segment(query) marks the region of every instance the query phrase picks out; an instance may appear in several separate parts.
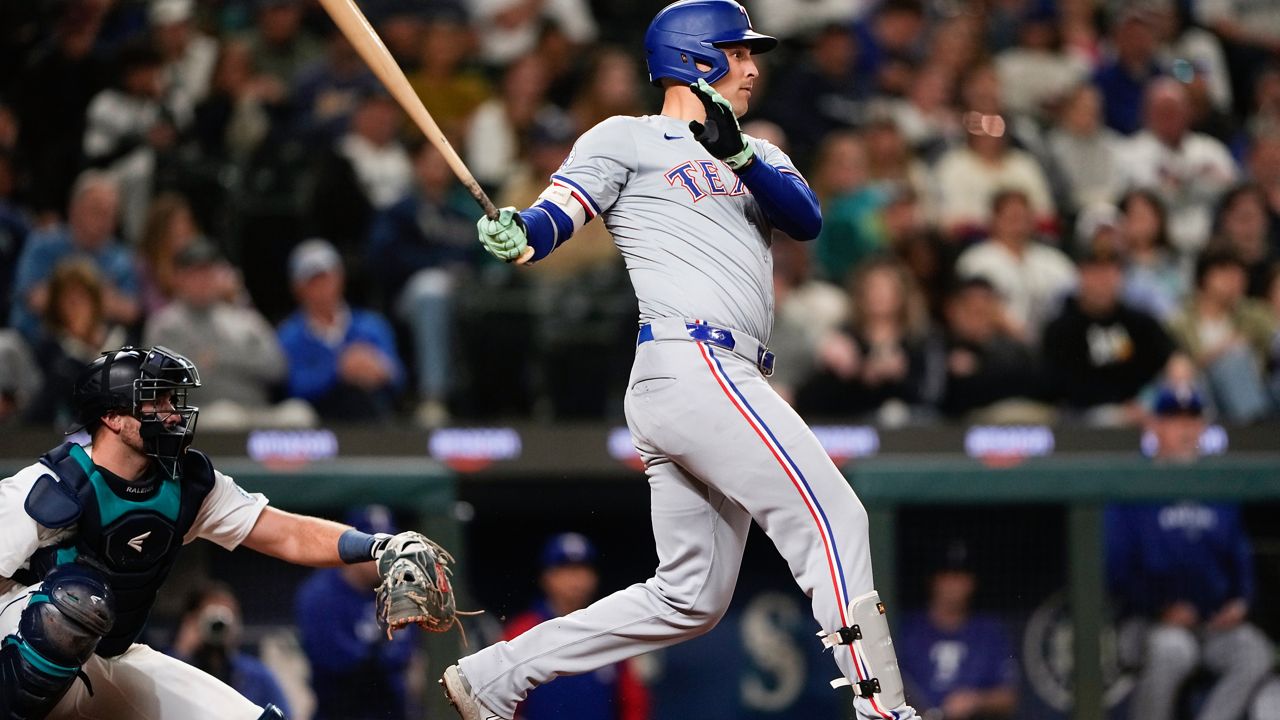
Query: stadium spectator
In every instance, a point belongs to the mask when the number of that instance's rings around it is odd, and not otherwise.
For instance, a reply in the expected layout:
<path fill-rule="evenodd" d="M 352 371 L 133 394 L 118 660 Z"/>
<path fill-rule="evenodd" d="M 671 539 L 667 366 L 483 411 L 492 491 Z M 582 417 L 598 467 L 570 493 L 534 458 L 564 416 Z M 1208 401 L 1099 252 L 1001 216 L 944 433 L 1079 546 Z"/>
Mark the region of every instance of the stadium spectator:
<path fill-rule="evenodd" d="M 410 76 L 411 85 L 444 133 L 450 137 L 460 137 L 464 134 L 471 116 L 490 96 L 492 92 L 488 79 L 481 73 L 468 67 L 475 38 L 463 11 L 447 5 L 434 11 L 426 22 L 423 41 L 420 47 L 419 69 Z"/>
<path fill-rule="evenodd" d="M 1247 294 L 1252 297 L 1262 298 L 1266 297 L 1268 277 L 1272 264 L 1280 259 L 1280 229 L 1272 224 L 1269 217 L 1266 198 L 1259 186 L 1247 183 L 1232 188 L 1222 196 L 1215 218 L 1214 245 L 1234 253 L 1245 265 L 1247 276 Z"/>
<path fill-rule="evenodd" d="M 851 21 L 858 21 L 871 10 L 869 4 L 856 0 L 773 0 L 763 3 L 756 3 L 751 9 L 753 21 L 756 27 L 767 28 L 770 34 L 782 40 L 803 41 L 834 26 L 847 25 Z"/>
<path fill-rule="evenodd" d="M 1121 10 L 1111 33 L 1111 53 L 1094 73 L 1093 82 L 1101 92 L 1107 125 L 1118 132 L 1127 135 L 1137 132 L 1142 126 L 1144 103 L 1144 93 L 1153 80 L 1162 74 L 1157 59 L 1158 45 L 1155 26 L 1150 12 L 1140 4 Z"/>
<path fill-rule="evenodd" d="M 10 318 L 10 305 L 13 294 L 14 273 L 30 232 L 30 219 L 22 206 L 15 201 L 15 167 L 13 154 L 6 150 L 0 150 L 0 318 Z"/>
<path fill-rule="evenodd" d="M 1280 132 L 1280 64 L 1274 63 L 1258 71 L 1255 86 L 1254 105 L 1245 121 L 1244 126 L 1250 137 L 1256 138 Z"/>
<path fill-rule="evenodd" d="M 42 385 L 43 380 L 30 348 L 20 334 L 10 329 L 0 329 L 0 427 L 12 425 L 22 418 L 30 402 Z"/>
<path fill-rule="evenodd" d="M 1135 190 L 1126 193 L 1119 203 L 1122 214 L 1119 225 L 1119 245 L 1126 258 L 1125 301 L 1137 309 L 1145 311 L 1166 323 L 1179 311 L 1189 290 L 1189 274 L 1183 270 L 1184 265 L 1170 244 L 1168 233 L 1168 216 L 1163 201 L 1153 192 L 1146 190 Z"/>
<path fill-rule="evenodd" d="M 1170 504 L 1112 505 L 1105 512 L 1106 569 L 1108 584 L 1123 614 L 1135 619 L 1128 631 L 1141 638 L 1141 666 L 1129 711 L 1133 720 L 1171 720 L 1179 716 L 1177 704 L 1180 689 L 1198 667 L 1208 669 L 1217 679 L 1195 716 L 1199 720 L 1240 718 L 1275 661 L 1271 644 L 1259 629 L 1247 620 L 1255 589 L 1252 549 L 1236 505 L 1186 501 Z M 1150 428 L 1156 440 L 1155 465 L 1193 464 L 1199 454 L 1199 441 L 1204 430 L 1203 403 L 1193 389 L 1166 387 L 1156 396 Z"/>
<path fill-rule="evenodd" d="M 186 102 L 193 105 L 203 100 L 208 93 L 218 53 L 218 41 L 200 32 L 194 21 L 195 0 L 155 0 L 148 9 L 153 43 L 163 62 L 163 83 L 166 94 L 176 93 L 184 97 Z"/>
<path fill-rule="evenodd" d="M 560 28 L 575 46 L 581 48 L 596 40 L 597 26 L 590 4 L 585 0 L 465 0 L 474 25 L 482 31 L 476 34 L 480 42 L 480 56 L 486 64 L 494 66 L 508 66 L 535 49 L 541 28 L 548 22 Z"/>
<path fill-rule="evenodd" d="M 938 160 L 934 175 L 939 194 L 939 222 L 945 234 L 952 238 L 965 239 L 980 237 L 992 228 L 993 199 L 1001 190 L 1017 188 L 1030 206 L 1032 228 L 1052 229 L 1057 225 L 1054 206 L 1047 179 L 1038 162 L 1027 152 L 1010 146 L 1009 129 L 1000 115 L 972 111 L 965 114 L 964 123 L 967 135 L 967 145 L 949 150 Z"/>
<path fill-rule="evenodd" d="M 997 616 L 975 611 L 973 599 L 977 588 L 977 579 L 967 545 L 963 541 L 952 540 L 929 577 L 928 605 L 923 612 L 908 613 L 903 619 L 898 640 L 900 663 L 910 700 L 924 717 L 942 720 L 994 720 L 1013 717 L 1017 704 L 1017 667 L 1009 630 Z"/>
<path fill-rule="evenodd" d="M 1272 339 L 1269 363 L 1270 372 L 1269 385 L 1274 406 L 1280 409 L 1280 262 L 1271 268 L 1267 299 L 1273 323 L 1277 330 Z"/>
<path fill-rule="evenodd" d="M 108 88 L 97 94 L 89 104 L 83 146 L 85 158 L 92 167 L 109 170 L 119 183 L 122 236 L 132 244 L 140 235 L 161 154 L 171 151 L 178 141 L 179 133 L 191 120 L 193 108 L 186 98 L 165 95 L 163 83 L 163 62 L 158 52 L 147 44 L 135 43 L 122 48 L 118 61 L 120 68 L 118 87 Z"/>
<path fill-rule="evenodd" d="M 886 244 L 879 214 L 886 194 L 869 183 L 866 146 L 861 136 L 849 131 L 836 131 L 827 136 L 817 154 L 819 164 L 814 173 L 814 187 L 823 208 L 823 224 L 819 236 L 814 242 L 814 257 L 821 278 L 840 285 L 860 261 L 883 250 Z"/>
<path fill-rule="evenodd" d="M 454 193 L 459 187 L 443 157 L 430 143 L 422 142 L 414 155 L 415 186 L 407 195 L 374 217 L 369 238 L 369 264 L 395 315 L 408 324 L 413 337 L 418 394 L 417 420 L 422 426 L 437 427 L 448 418 L 448 399 L 454 387 L 453 361 L 454 297 L 459 279 L 478 262 L 478 248 L 474 238 L 474 214 L 469 197 L 460 199 Z"/>
<path fill-rule="evenodd" d="M 82 147 L 89 103 L 111 78 L 106 58 L 96 51 L 95 45 L 107 4 L 94 0 L 74 0 L 61 5 L 49 38 L 34 51 L 18 77 L 13 79 L 14 107 L 21 126 L 20 140 L 30 178 L 30 197 L 34 211 L 47 222 L 60 217 L 68 205 L 71 189 L 83 165 Z"/>
<path fill-rule="evenodd" d="M 338 140 L 347 132 L 353 117 L 365 97 L 380 90 L 379 82 L 342 33 L 335 33 L 327 39 L 324 56 L 302 67 L 294 78 L 290 94 L 295 116 L 292 125 L 305 141 L 328 144 Z"/>
<path fill-rule="evenodd" d="M 1250 178 L 1261 187 L 1267 200 L 1269 217 L 1273 226 L 1280 226 L 1280 127 L 1276 131 L 1265 133 L 1255 138 L 1247 156 L 1247 170 Z"/>
<path fill-rule="evenodd" d="M 256 0 L 257 12 L 255 26 L 241 37 L 248 45 L 254 71 L 268 76 L 287 90 L 304 67 L 319 59 L 324 52 L 322 43 L 303 27 L 303 0 Z"/>
<path fill-rule="evenodd" d="M 770 250 L 773 257 L 773 282 L 775 297 L 775 315 L 771 341 L 776 347 L 786 348 L 788 362 L 778 364 L 768 382 L 789 403 L 794 404 L 796 391 L 810 376 L 823 343 L 832 337 L 848 316 L 848 294 L 835 285 L 815 278 L 812 271 L 811 244 L 796 242 L 776 232 Z"/>
<path fill-rule="evenodd" d="M 928 166 L 918 158 L 897 124 L 887 112 L 875 111 L 864 126 L 863 135 L 867 161 L 867 174 L 869 181 L 887 195 L 898 198 L 910 195 L 921 222 L 932 223 L 937 213 L 929 201 L 932 197 L 931 178 Z M 886 226 L 886 231 L 892 243 L 892 234 Z M 887 219 L 881 218 L 887 224 Z"/>
<path fill-rule="evenodd" d="M 1032 207 L 1027 194 L 1019 190 L 1004 190 L 998 192 L 991 201 L 991 233 L 988 239 L 971 247 L 958 257 L 956 272 L 963 277 L 981 276 L 990 281 L 1002 297 L 1013 330 L 1028 339 L 1038 338 L 1044 325 L 1056 311 L 1062 298 L 1076 283 L 1076 270 L 1070 260 L 1062 251 L 1036 240 Z"/>
<path fill-rule="evenodd" d="M 934 348 L 924 299 L 906 268 L 895 259 L 884 257 L 866 261 L 855 270 L 850 282 L 850 322 L 822 342 L 818 372 L 798 392 L 795 404 L 799 412 L 825 417 L 872 418 L 880 424 L 890 426 L 901 425 L 912 419 L 911 411 L 926 403 L 935 403 L 941 393 L 942 367 Z"/>
<path fill-rule="evenodd" d="M 123 328 L 112 324 L 105 314 L 106 288 L 103 278 L 95 266 L 85 258 L 71 257 L 58 262 L 47 284 L 47 303 L 43 317 L 43 333 L 35 346 L 35 358 L 44 375 L 38 396 L 30 405 L 27 415 L 27 421 L 65 428 L 72 423 L 71 390 L 79 373 L 88 362 L 98 357 L 102 351 L 124 345 L 126 337 Z"/>
<path fill-rule="evenodd" d="M 219 582 L 205 582 L 188 593 L 169 654 L 180 659 L 226 683 L 254 704 L 262 706 L 273 704 L 286 714 L 290 712 L 288 700 L 275 674 L 260 660 L 242 650 L 244 625 L 239 602 L 230 586 Z"/>
<path fill-rule="evenodd" d="M 72 191 L 67 224 L 31 233 L 17 264 L 10 324 L 19 330 L 30 343 L 39 338 L 39 320 L 48 306 L 48 282 L 55 266 L 67 256 L 80 255 L 88 257 L 105 280 L 103 313 L 109 322 L 130 325 L 139 320 L 138 283 L 133 263 L 128 253 L 114 238 L 119 197 L 116 182 L 104 173 L 90 171 L 81 175 Z"/>
<path fill-rule="evenodd" d="M 768 94 L 763 114 L 779 124 L 792 142 L 796 158 L 809 162 L 814 151 L 832 131 L 849 129 L 859 123 L 864 112 L 862 107 L 870 88 L 861 84 L 852 72 L 857 46 L 846 24 L 833 23 L 812 33 L 804 55 L 794 66 L 781 71 Z"/>
<path fill-rule="evenodd" d="M 1123 190 L 1118 156 L 1123 137 L 1102 123 L 1102 99 L 1095 86 L 1084 84 L 1077 87 L 1067 96 L 1057 117 L 1057 122 L 1047 135 L 1047 149 L 1053 166 L 1065 182 L 1066 210 L 1077 212 L 1094 203 L 1115 201 Z"/>
<path fill-rule="evenodd" d="M 927 26 L 924 5 L 920 0 L 884 0 L 874 12 L 866 16 L 854 25 L 858 55 L 855 61 L 855 75 L 860 87 L 869 88 L 875 92 L 901 95 L 909 85 L 909 68 L 916 66 L 924 55 Z"/>
<path fill-rule="evenodd" d="M 386 319 L 373 312 L 348 306 L 344 298 L 345 277 L 341 258 L 332 244 L 323 239 L 310 239 L 298 245 L 289 257 L 289 279 L 300 308 L 279 327 L 279 337 L 289 363 L 288 390 L 290 396 L 308 400 L 324 420 L 353 422 L 388 418 L 393 409 L 394 392 L 403 384 L 404 373 L 396 352 L 393 333 Z"/>
<path fill-rule="evenodd" d="M 139 296 L 145 315 L 151 315 L 163 308 L 173 299 L 176 287 L 174 260 L 179 253 L 199 237 L 200 233 L 189 203 L 183 196 L 175 193 L 163 193 L 152 199 L 137 250 L 137 272 L 139 280 Z"/>
<path fill-rule="evenodd" d="M 649 713 L 648 690 L 638 681 L 630 661 L 621 661 L 589 673 L 560 677 L 531 691 L 517 709 L 517 716 L 525 720 L 549 720 L 572 717 L 576 720 L 647 720 Z M 563 533 L 549 538 L 540 555 L 541 572 L 539 582 L 543 596 L 527 611 L 511 619 L 504 628 L 504 639 L 509 641 L 542 622 L 585 608 L 595 599 L 599 580 L 596 568 L 597 551 L 586 537 L 577 533 Z"/>
<path fill-rule="evenodd" d="M 409 190 L 413 181 L 412 159 L 398 137 L 401 110 L 392 98 L 380 89 L 370 92 L 360 100 L 349 129 L 327 150 L 321 152 L 314 165 L 313 183 L 309 190 L 304 226 L 311 234 L 329 237 L 341 251 L 352 281 L 353 296 L 362 299 L 369 296 L 368 280 L 371 269 L 366 267 L 366 239 L 374 214 L 400 200 Z"/>
<path fill-rule="evenodd" d="M 1268 362 L 1275 323 L 1262 302 L 1246 297 L 1247 269 L 1239 258 L 1228 251 L 1208 250 L 1196 262 L 1195 291 L 1180 314 L 1172 321 L 1170 329 L 1181 349 L 1188 353 L 1205 377 L 1215 406 L 1231 422 L 1244 423 L 1260 420 L 1272 410 L 1262 380 Z"/>
<path fill-rule="evenodd" d="M 412 717 L 409 693 L 411 667 L 416 661 L 417 630 L 411 626 L 389 637 L 376 623 L 374 591 L 380 580 L 375 563 L 367 562 L 314 571 L 299 587 L 295 599 L 295 618 L 303 650 L 310 664 L 310 681 L 316 700 L 316 711 L 311 720 L 407 720 Z M 352 509 L 345 521 L 361 532 L 395 534 L 397 529 L 389 509 L 378 504 Z"/>
<path fill-rule="evenodd" d="M 1142 420 L 1143 411 L 1137 400 L 1140 391 L 1158 376 L 1174 349 L 1172 341 L 1155 318 L 1122 302 L 1124 278 L 1121 258 L 1109 247 L 1096 245 L 1087 249 L 1079 259 L 1079 280 L 1077 292 L 1065 302 L 1061 311 L 1045 328 L 1041 345 L 1043 357 L 1054 394 L 1069 407 L 1082 413 L 1091 424 L 1109 425 L 1136 425 Z"/>
<path fill-rule="evenodd" d="M 952 418 L 974 414 L 968 420 L 997 419 L 1011 417 L 1024 419 L 1031 415 L 1043 419 L 1047 413 L 1025 401 L 1035 399 L 1044 392 L 1042 376 L 1032 349 L 1008 329 L 1009 323 L 996 289 L 987 279 L 979 276 L 961 279 L 948 295 L 944 307 L 947 335 L 947 378 L 940 409 Z"/>
<path fill-rule="evenodd" d="M 1170 212 L 1169 232 L 1172 245 L 1181 253 L 1193 255 L 1203 249 L 1209 239 L 1214 205 L 1223 191 L 1237 179 L 1238 171 L 1228 149 L 1219 140 L 1190 130 L 1190 110 L 1186 88 L 1173 78 L 1160 78 L 1150 83 L 1146 92 L 1144 128 L 1128 139 L 1122 149 L 1120 169 L 1126 188 L 1150 188 L 1159 195 Z"/>
<path fill-rule="evenodd" d="M 1203 84 L 1205 94 L 1215 114 L 1230 114 L 1233 109 L 1232 79 L 1222 44 L 1216 35 L 1194 22 L 1184 3 L 1168 0 L 1158 0 L 1147 4 L 1159 47 L 1157 58 L 1160 65 L 1180 80 Z"/>
<path fill-rule="evenodd" d="M 496 96 L 484 102 L 473 114 L 466 135 L 465 158 L 476 179 L 486 187 L 498 187 L 522 162 L 522 141 L 538 114 L 547 106 L 546 95 L 549 81 L 543 61 L 535 55 L 525 55 L 511 62 L 503 73 L 500 91 Z"/>
<path fill-rule="evenodd" d="M 994 63 L 999 79 L 1004 104 L 1010 114 L 1043 120 L 1076 88 L 1088 79 L 1090 68 L 1082 59 L 1065 52 L 1060 39 L 1056 15 L 1051 8 L 1039 3 L 1029 3 L 1016 25 L 1017 46 L 1001 51 L 996 57 Z"/>
<path fill-rule="evenodd" d="M 955 69 L 933 61 L 918 71 L 912 87 L 902 99 L 877 99 L 877 104 L 887 107 L 889 112 L 913 149 L 923 157 L 932 159 L 944 151 L 946 147 L 964 136 L 959 114 L 952 104 Z"/>
<path fill-rule="evenodd" d="M 196 107 L 192 128 L 193 136 L 200 153 L 205 159 L 240 164 L 248 160 L 272 130 L 274 111 L 279 112 L 286 95 L 285 86 L 272 76 L 256 73 L 252 66 L 252 51 L 246 42 L 232 40 L 223 43 L 215 66 L 209 95 Z"/>
<path fill-rule="evenodd" d="M 1190 4 L 1197 21 L 1223 40 L 1232 78 L 1238 108 L 1250 107 L 1250 87 L 1255 70 L 1268 60 L 1280 55 L 1280 11 L 1272 3 L 1243 0 L 1192 0 Z"/>
<path fill-rule="evenodd" d="M 600 49 L 592 56 L 581 85 L 569 109 L 577 128 L 590 128 L 614 115 L 643 115 L 644 110 L 641 100 L 640 70 L 633 55 L 618 48 L 606 46 Z"/>
<path fill-rule="evenodd" d="M 294 427 L 315 425 L 315 413 L 301 400 L 291 400 L 276 406 L 270 402 L 274 388 L 286 379 L 286 359 L 273 328 L 259 312 L 246 302 L 238 275 L 209 241 L 197 240 L 179 252 L 174 260 L 175 300 L 150 318 L 145 326 L 144 345 L 162 345 L 188 356 L 199 366 L 205 388 L 199 391 L 202 427 L 239 430 L 255 427 Z"/>

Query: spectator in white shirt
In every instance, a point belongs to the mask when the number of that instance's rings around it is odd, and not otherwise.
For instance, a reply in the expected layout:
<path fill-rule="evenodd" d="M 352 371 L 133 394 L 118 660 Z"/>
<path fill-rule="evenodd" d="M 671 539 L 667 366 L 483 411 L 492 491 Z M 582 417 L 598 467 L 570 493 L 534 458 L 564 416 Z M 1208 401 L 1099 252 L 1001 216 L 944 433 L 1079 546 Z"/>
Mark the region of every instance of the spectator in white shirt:
<path fill-rule="evenodd" d="M 153 40 L 164 61 L 163 73 L 166 89 L 170 92 L 180 93 L 188 102 L 194 104 L 203 100 L 208 93 L 218 54 L 218 41 L 198 31 L 193 21 L 194 0 L 155 0 L 150 7 L 149 18 Z"/>
<path fill-rule="evenodd" d="M 1171 78 L 1159 78 L 1149 84 L 1146 92 L 1144 129 L 1126 141 L 1121 156 L 1120 168 L 1127 188 L 1153 188 L 1170 210 L 1170 238 L 1175 248 L 1187 255 L 1198 253 L 1209 240 L 1213 209 L 1221 193 L 1237 179 L 1238 171 L 1229 151 L 1220 141 L 1189 129 L 1190 111 L 1186 90 L 1180 82 Z"/>
<path fill-rule="evenodd" d="M 957 275 L 962 278 L 981 277 L 989 281 L 1002 296 L 1011 327 L 1023 338 L 1038 338 L 1045 324 L 1055 313 L 1062 298 L 1075 286 L 1077 275 L 1075 266 L 1066 255 L 1057 249 L 1036 241 L 1034 219 L 1028 194 L 1020 190 L 1001 190 L 991 202 L 991 237 L 967 250 L 957 259 Z"/>
<path fill-rule="evenodd" d="M 1061 110 L 1056 126 L 1048 133 L 1047 144 L 1051 159 L 1066 183 L 1066 193 L 1073 210 L 1077 211 L 1093 204 L 1114 202 L 1123 189 L 1117 154 L 1124 138 L 1103 123 L 1101 94 L 1092 84 L 1081 84 L 1070 94 Z"/>
<path fill-rule="evenodd" d="M 939 219 L 944 232 L 953 237 L 981 237 L 991 221 L 992 197 L 1003 188 L 1018 188 L 1030 205 L 1033 224 L 1048 229 L 1056 225 L 1055 208 L 1043 170 L 1033 156 L 1009 145 L 1007 124 L 1000 115 L 971 112 L 966 114 L 964 122 L 968 138 L 967 146 L 953 149 L 942 156 L 935 169 L 936 184 L 939 190 Z"/>
<path fill-rule="evenodd" d="M 563 31 L 570 41 L 580 46 L 593 42 L 597 34 L 597 25 L 590 6 L 586 0 L 467 0 L 468 9 L 478 31 L 481 58 L 488 65 L 503 66 L 535 49 L 544 22 L 550 21 Z"/>

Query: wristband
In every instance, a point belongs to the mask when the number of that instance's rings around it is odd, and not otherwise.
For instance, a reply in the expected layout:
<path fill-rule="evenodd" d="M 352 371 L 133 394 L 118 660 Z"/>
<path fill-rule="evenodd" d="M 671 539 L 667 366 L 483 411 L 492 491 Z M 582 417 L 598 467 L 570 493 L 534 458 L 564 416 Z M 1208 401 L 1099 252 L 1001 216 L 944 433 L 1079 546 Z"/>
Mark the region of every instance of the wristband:
<path fill-rule="evenodd" d="M 374 560 L 391 536 L 384 533 L 372 535 L 353 529 L 348 529 L 338 539 L 337 548 L 339 557 L 345 564 L 355 564 Z"/>

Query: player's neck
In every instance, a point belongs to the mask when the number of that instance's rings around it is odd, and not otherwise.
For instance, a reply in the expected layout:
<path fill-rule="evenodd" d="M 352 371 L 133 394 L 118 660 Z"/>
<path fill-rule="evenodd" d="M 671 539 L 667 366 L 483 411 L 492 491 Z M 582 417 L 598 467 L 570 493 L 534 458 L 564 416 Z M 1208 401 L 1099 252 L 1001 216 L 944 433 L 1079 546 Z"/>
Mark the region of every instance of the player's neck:
<path fill-rule="evenodd" d="M 127 482 L 134 482 L 144 477 L 150 464 L 150 458 L 136 452 L 121 442 L 104 436 L 94 440 L 92 460 L 94 464 L 109 471 Z"/>
<path fill-rule="evenodd" d="M 693 121 L 704 122 L 706 118 L 705 108 L 688 87 L 673 85 L 665 89 L 661 115 L 685 121 Z"/>

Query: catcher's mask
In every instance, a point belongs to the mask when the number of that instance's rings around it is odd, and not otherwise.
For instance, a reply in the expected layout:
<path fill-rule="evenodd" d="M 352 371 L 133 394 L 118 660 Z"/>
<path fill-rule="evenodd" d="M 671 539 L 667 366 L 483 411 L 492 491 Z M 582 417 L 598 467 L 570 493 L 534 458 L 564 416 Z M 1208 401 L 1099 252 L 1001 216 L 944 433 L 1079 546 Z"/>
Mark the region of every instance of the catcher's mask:
<path fill-rule="evenodd" d="M 198 371 L 189 359 L 160 345 L 146 350 L 127 346 L 119 350 L 107 352 L 92 362 L 80 373 L 73 390 L 73 404 L 78 425 L 92 431 L 107 413 L 124 412 L 139 420 L 143 452 L 156 460 L 171 479 L 177 477 L 177 463 L 192 443 L 199 408 L 188 404 L 188 391 L 201 385 Z"/>

